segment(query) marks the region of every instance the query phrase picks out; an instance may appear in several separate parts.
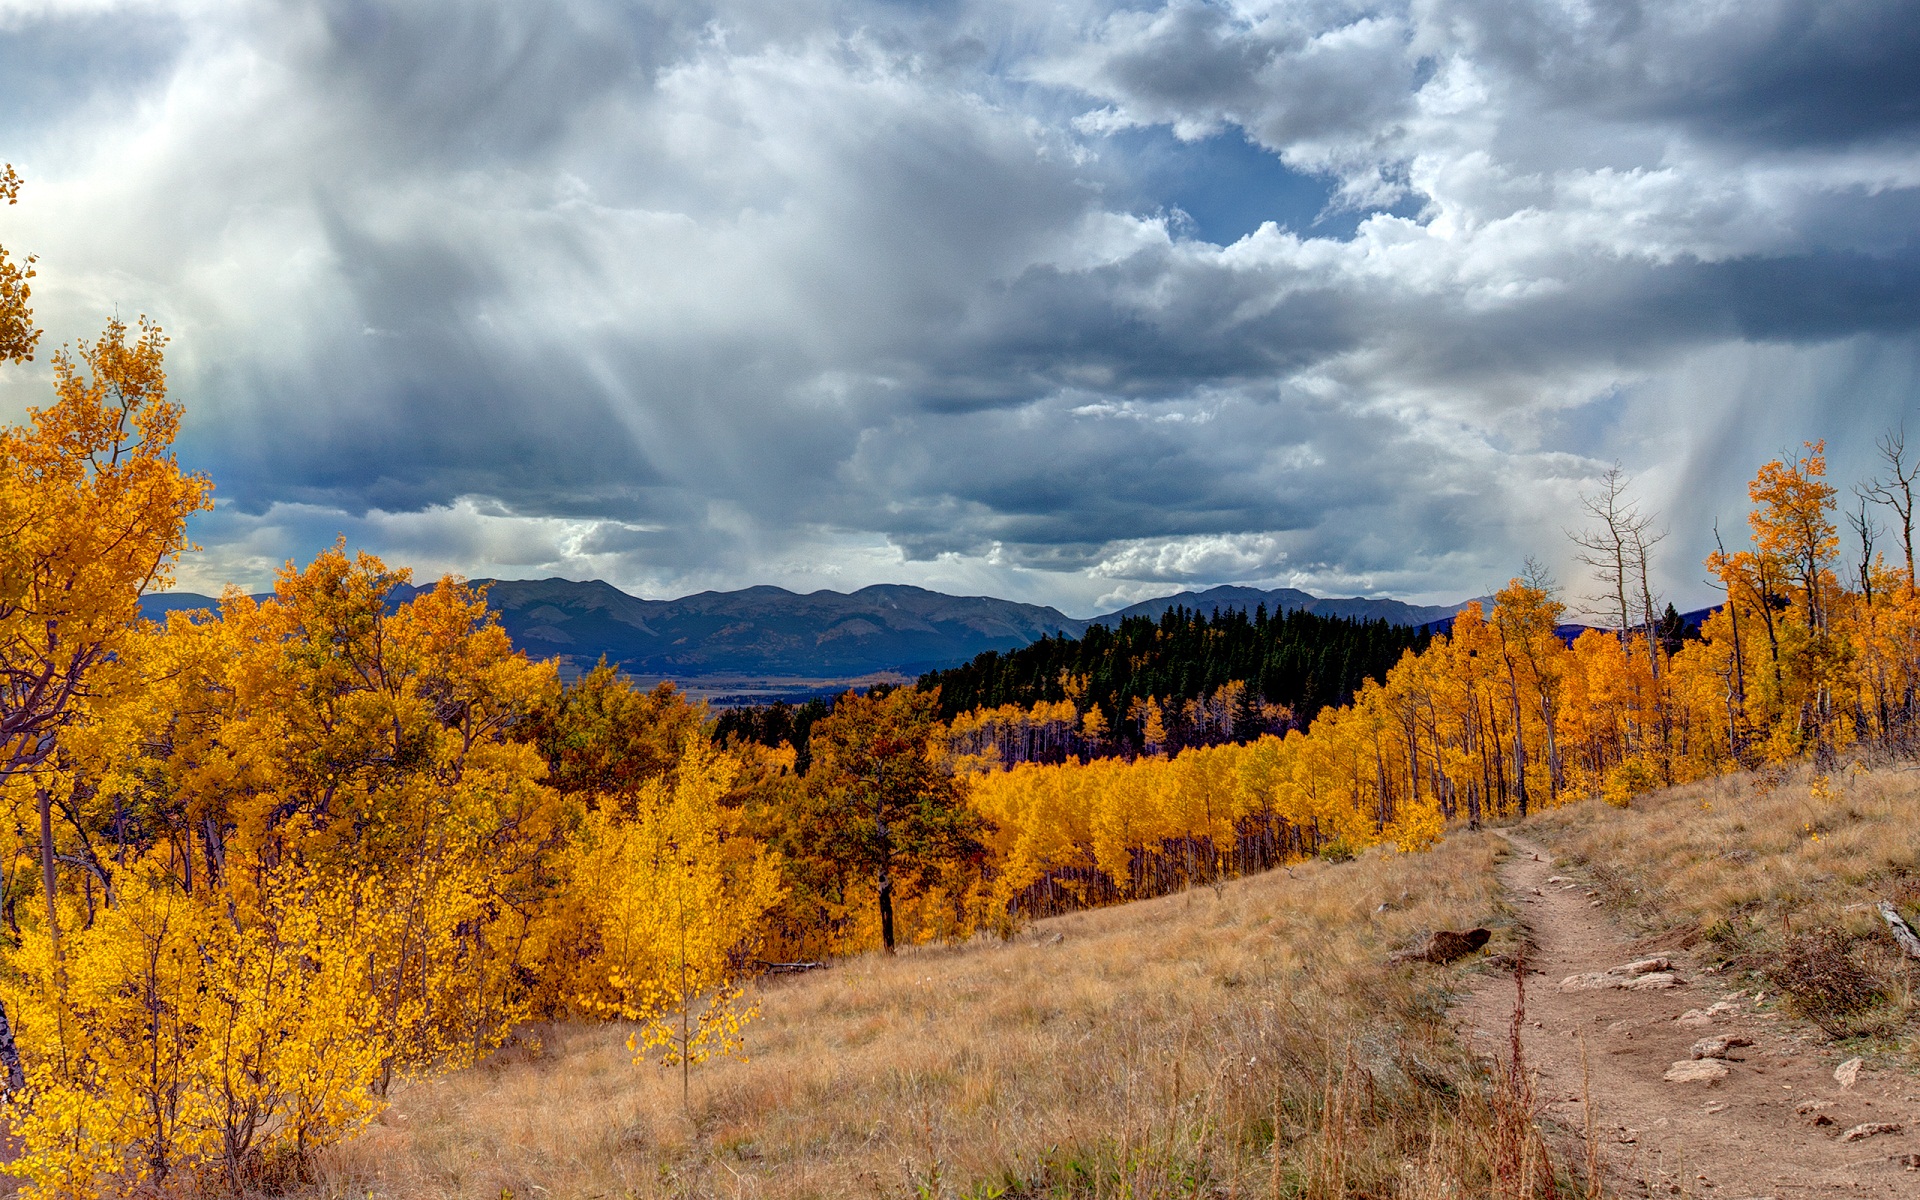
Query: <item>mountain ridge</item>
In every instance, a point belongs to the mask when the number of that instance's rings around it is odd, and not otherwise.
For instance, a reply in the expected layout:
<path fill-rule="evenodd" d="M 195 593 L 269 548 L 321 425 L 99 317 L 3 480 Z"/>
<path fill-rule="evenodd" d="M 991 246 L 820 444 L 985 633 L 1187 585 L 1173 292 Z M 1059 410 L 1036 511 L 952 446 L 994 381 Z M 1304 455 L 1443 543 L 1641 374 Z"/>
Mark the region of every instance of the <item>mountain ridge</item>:
<path fill-rule="evenodd" d="M 1087 624 L 1116 624 L 1124 618 L 1139 616 L 1155 619 L 1174 606 L 1215 613 L 1223 609 L 1241 609 L 1250 612 L 1263 603 L 1272 614 L 1297 611 L 1364 621 L 1385 620 L 1394 625 L 1420 626 L 1454 616 L 1471 600 L 1452 605 L 1415 605 L 1389 598 L 1370 599 L 1361 597 L 1334 598 L 1320 597 L 1296 588 L 1260 589 L 1234 585 L 1223 585 L 1197 592 L 1190 591 L 1146 600 L 1089 620 Z"/>
<path fill-rule="evenodd" d="M 1418 606 L 1391 599 L 1325 598 L 1292 588 L 1266 590 L 1224 586 L 1147 600 L 1091 619 L 1070 618 L 1055 608 L 986 596 L 957 596 L 905 584 L 873 584 L 846 594 L 826 588 L 803 594 L 768 584 L 730 591 L 704 591 L 666 601 L 635 597 L 599 579 L 580 581 L 552 577 L 534 580 L 477 579 L 515 646 L 538 658 L 558 658 L 570 670 L 588 670 L 603 656 L 631 675 L 673 678 L 716 676 L 847 679 L 891 671 L 909 674 L 965 662 L 988 650 L 1013 651 L 1046 637 L 1079 637 L 1093 624 L 1117 625 L 1129 616 L 1155 619 L 1172 606 L 1212 612 L 1230 608 L 1296 611 L 1413 626 L 1450 617 L 1462 606 Z M 153 619 L 172 611 L 218 607 L 211 597 L 175 592 L 142 597 L 142 614 Z M 392 602 L 403 603 L 419 589 L 397 589 Z"/>

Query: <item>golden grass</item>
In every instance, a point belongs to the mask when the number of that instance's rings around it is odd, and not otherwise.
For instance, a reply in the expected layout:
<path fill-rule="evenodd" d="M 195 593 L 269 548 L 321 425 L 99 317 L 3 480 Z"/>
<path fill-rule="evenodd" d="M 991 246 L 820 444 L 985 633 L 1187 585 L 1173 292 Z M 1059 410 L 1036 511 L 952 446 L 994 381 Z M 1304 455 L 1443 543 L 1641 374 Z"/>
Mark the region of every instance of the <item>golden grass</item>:
<path fill-rule="evenodd" d="M 1512 923 L 1498 899 L 1495 838 L 1460 833 L 1426 855 L 1375 852 L 1347 864 L 1308 863 L 1222 886 L 1045 921 L 1012 940 L 865 957 L 761 988 L 762 1019 L 749 1026 L 751 1061 L 698 1068 L 690 1111 L 681 1110 L 677 1079 L 653 1065 L 634 1066 L 621 1027 L 574 1025 L 539 1030 L 543 1048 L 404 1089 L 383 1122 L 321 1158 L 314 1194 L 386 1197 L 863 1196 L 1459 1196 L 1478 1195 L 1510 1147 L 1493 1127 L 1491 1102 L 1444 1023 L 1445 988 L 1459 985 L 1461 968 L 1384 965 L 1385 954 L 1437 927 L 1495 926 L 1495 950 L 1510 942 Z"/>
<path fill-rule="evenodd" d="M 1851 1031 L 1897 1038 L 1914 1006 L 1914 964 L 1898 955 L 1874 905 L 1888 898 L 1911 920 L 1920 901 L 1920 772 L 1910 767 L 1846 767 L 1826 774 L 1798 766 L 1722 777 L 1635 798 L 1627 811 L 1588 801 L 1530 818 L 1524 828 L 1591 872 L 1605 901 L 1646 933 L 1671 936 L 1703 947 L 1719 971 L 1751 974 L 1756 987 L 1778 982 L 1787 951 L 1803 949 L 1829 931 L 1838 931 L 1858 962 L 1885 985 L 1888 1001 Z M 1912 1054 L 1920 1045 L 1911 1040 L 1880 1047 Z"/>

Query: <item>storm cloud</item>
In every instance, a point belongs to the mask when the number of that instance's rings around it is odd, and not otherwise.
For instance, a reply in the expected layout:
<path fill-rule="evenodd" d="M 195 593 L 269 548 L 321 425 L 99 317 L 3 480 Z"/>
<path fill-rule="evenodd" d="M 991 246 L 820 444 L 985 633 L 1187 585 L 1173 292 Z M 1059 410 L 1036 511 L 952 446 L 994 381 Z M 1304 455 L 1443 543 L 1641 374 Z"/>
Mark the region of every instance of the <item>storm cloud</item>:
<path fill-rule="evenodd" d="M 28 180 L 18 207 L 0 211 L 0 243 L 40 255 L 38 315 L 55 341 L 81 338 L 112 314 L 149 313 L 169 329 L 174 387 L 189 409 L 181 456 L 220 488 L 183 586 L 258 585 L 339 535 L 430 574 L 597 577 L 651 595 L 770 582 L 800 589 L 899 581 L 1055 603 L 1076 614 L 1184 586 L 1240 581 L 1451 600 L 1498 585 L 1532 552 L 1571 573 L 1563 528 L 1578 493 L 1617 460 L 1670 526 L 1663 586 L 1682 603 L 1705 600 L 1698 564 L 1713 521 L 1738 525 L 1745 477 L 1781 448 L 1827 436 L 1841 482 L 1868 471 L 1872 436 L 1920 406 L 1920 26 L 1897 0 L 1749 4 L 1480 2 L 1070 4 L 559 0 L 0 3 L 0 154 Z M 11 417 L 46 393 L 46 364 L 0 369 L 0 407 Z"/>

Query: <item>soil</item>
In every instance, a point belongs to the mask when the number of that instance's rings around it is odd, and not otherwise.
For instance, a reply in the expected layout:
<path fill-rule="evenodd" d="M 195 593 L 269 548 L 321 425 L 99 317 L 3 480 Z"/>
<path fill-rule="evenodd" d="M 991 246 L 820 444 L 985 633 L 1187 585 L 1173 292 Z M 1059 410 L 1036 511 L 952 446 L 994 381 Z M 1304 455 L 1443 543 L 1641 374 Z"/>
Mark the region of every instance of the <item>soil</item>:
<path fill-rule="evenodd" d="M 1867 1064 L 1851 1087 L 1842 1087 L 1833 1074 L 1845 1055 L 1818 1032 L 1780 1013 L 1765 995 L 1708 974 L 1699 956 L 1622 932 L 1571 869 L 1556 866 L 1550 851 L 1518 835 L 1508 835 L 1515 851 L 1501 870 L 1530 936 L 1522 1046 L 1550 1143 L 1570 1160 L 1583 1163 L 1588 1099 L 1611 1195 L 1738 1198 L 1859 1195 L 1920 1197 L 1920 1078 Z M 1511 972 L 1485 978 L 1457 1012 L 1478 1053 L 1507 1055 L 1517 990 Z M 1669 957 L 1680 984 L 1665 990 L 1559 990 L 1564 977 L 1612 969 L 1654 956 Z M 1703 1038 L 1748 1037 L 1754 1044 L 1729 1051 L 1723 1079 L 1670 1083 L 1662 1077 Z M 1902 1128 L 1846 1141 L 1846 1132 L 1874 1123 Z M 1716 1002 L 1728 1006 L 1704 1017 Z"/>

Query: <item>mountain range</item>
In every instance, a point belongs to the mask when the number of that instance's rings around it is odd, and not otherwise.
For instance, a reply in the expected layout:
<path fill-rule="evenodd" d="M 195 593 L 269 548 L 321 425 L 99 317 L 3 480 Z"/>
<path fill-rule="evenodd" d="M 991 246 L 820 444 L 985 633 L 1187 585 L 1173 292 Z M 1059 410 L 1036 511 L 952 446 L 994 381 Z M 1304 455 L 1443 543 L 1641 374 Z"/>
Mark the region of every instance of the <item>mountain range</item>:
<path fill-rule="evenodd" d="M 1145 601 L 1090 619 L 1071 619 L 1056 609 L 983 596 L 960 597 L 904 585 L 874 585 L 849 593 L 822 590 L 803 595 L 769 585 L 658 601 L 636 598 L 600 580 L 484 580 L 490 605 L 516 646 L 535 657 L 560 659 L 569 672 L 589 668 L 603 656 L 637 677 L 813 680 L 825 684 L 889 672 L 909 675 L 966 661 L 983 652 L 1015 650 L 1047 636 L 1079 637 L 1093 623 L 1114 625 L 1128 616 L 1155 619 L 1175 605 L 1208 612 L 1264 606 L 1272 613 L 1302 610 L 1324 615 L 1417 626 L 1448 618 L 1462 606 L 1417 606 L 1390 599 L 1322 598 L 1291 587 L 1271 590 L 1226 586 Z M 213 599 L 189 593 L 163 593 L 142 598 L 142 612 L 155 619 L 170 611 L 215 607 Z M 395 593 L 396 604 L 410 598 L 411 589 Z"/>

